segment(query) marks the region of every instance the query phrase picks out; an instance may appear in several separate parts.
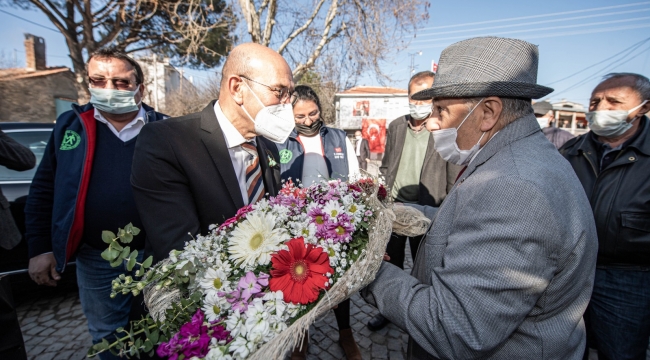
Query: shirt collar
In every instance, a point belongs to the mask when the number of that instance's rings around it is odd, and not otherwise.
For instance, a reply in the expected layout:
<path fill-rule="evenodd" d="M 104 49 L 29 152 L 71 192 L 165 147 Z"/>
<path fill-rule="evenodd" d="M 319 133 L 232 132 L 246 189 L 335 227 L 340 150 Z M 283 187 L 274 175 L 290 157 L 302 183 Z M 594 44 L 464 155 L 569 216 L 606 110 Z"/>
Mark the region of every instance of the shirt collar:
<path fill-rule="evenodd" d="M 216 101 L 214 107 L 215 114 L 217 118 L 220 127 L 224 135 L 226 146 L 230 149 L 239 146 L 247 141 L 224 114 L 220 106 L 219 101 Z M 249 142 L 255 143 L 254 139 Z"/>
<path fill-rule="evenodd" d="M 121 132 L 132 127 L 140 121 L 145 125 L 148 121 L 144 107 L 145 106 L 140 106 L 140 108 L 134 119 L 130 122 L 123 128 L 118 132 Z M 101 113 L 98 109 L 94 108 L 94 118 L 98 121 L 108 125 L 113 126 L 108 121 Z"/>

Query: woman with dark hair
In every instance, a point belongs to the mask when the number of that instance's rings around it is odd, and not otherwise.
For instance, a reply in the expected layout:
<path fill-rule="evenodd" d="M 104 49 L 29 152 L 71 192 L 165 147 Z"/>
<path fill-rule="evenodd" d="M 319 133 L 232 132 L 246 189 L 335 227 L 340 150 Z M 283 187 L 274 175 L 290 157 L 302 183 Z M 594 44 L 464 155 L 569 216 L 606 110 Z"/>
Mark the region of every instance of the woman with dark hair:
<path fill-rule="evenodd" d="M 359 176 L 359 167 L 353 146 L 343 130 L 331 128 L 324 125 L 320 117 L 321 109 L 319 98 L 312 88 L 300 84 L 295 90 L 292 100 L 295 123 L 295 129 L 284 144 L 277 145 L 280 156 L 281 176 L 283 181 L 298 181 L 306 186 L 325 180 L 339 179 L 344 182 Z M 360 351 L 354 339 L 350 325 L 350 299 L 339 304 L 334 310 L 339 330 L 339 342 L 349 360 L 361 360 Z M 292 360 L 306 359 L 308 337 L 306 336 L 302 345 L 295 348 L 291 356 Z"/>

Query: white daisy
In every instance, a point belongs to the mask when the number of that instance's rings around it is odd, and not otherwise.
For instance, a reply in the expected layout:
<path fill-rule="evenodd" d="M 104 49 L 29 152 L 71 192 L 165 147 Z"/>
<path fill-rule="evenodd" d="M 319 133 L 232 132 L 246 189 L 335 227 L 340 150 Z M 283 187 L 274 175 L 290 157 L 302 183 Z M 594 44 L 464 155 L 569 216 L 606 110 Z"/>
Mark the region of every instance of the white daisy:
<path fill-rule="evenodd" d="M 204 299 L 202 310 L 203 310 L 208 321 L 214 321 L 220 318 L 220 315 L 226 312 L 230 307 L 230 303 L 224 298 L 218 296 L 216 291 L 209 291 Z"/>
<path fill-rule="evenodd" d="M 234 261 L 236 266 L 254 267 L 258 265 L 267 265 L 271 259 L 271 253 L 280 249 L 280 245 L 290 238 L 284 228 L 274 228 L 276 224 L 276 217 L 270 214 L 259 214 L 256 212 L 252 212 L 247 215 L 246 219 L 239 224 L 231 233 L 228 247 L 229 259 Z"/>
<path fill-rule="evenodd" d="M 222 291 L 226 292 L 230 290 L 230 281 L 228 281 L 228 275 L 231 271 L 229 263 L 224 263 L 221 268 L 217 269 L 211 268 L 207 268 L 200 282 L 201 288 L 205 291 L 211 290 Z"/>
<path fill-rule="evenodd" d="M 327 202 L 323 208 L 323 212 L 324 212 L 333 218 L 334 218 L 338 215 L 343 213 L 344 211 L 343 207 L 341 205 L 338 201 L 331 200 Z"/>

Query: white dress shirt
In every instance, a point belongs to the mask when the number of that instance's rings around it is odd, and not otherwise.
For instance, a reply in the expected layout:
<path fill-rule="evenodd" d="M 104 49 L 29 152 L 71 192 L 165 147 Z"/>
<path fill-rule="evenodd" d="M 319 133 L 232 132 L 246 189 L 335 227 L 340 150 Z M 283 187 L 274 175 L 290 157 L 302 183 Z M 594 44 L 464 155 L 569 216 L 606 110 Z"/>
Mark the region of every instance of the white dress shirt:
<path fill-rule="evenodd" d="M 320 134 L 310 137 L 299 135 L 299 139 L 304 149 L 304 155 L 302 177 L 302 185 L 309 186 L 314 183 L 318 183 L 323 180 L 330 180 L 329 174 L 323 153 L 323 146 Z M 358 178 L 360 174 L 358 162 L 355 156 L 354 147 L 346 136 L 346 144 L 348 163 L 348 177 L 352 179 Z"/>
<path fill-rule="evenodd" d="M 244 205 L 248 205 L 248 190 L 246 180 L 246 169 L 255 158 L 240 145 L 247 141 L 224 114 L 221 109 L 218 100 L 213 107 L 219 124 L 224 136 L 226 145 L 228 149 L 233 167 L 238 180 Z M 256 145 L 255 138 L 247 142 Z"/>
<path fill-rule="evenodd" d="M 136 114 L 135 118 L 119 131 L 102 115 L 98 109 L 94 108 L 94 118 L 98 121 L 107 125 L 110 130 L 114 133 L 114 135 L 124 142 L 126 142 L 136 137 L 147 122 L 146 114 L 143 106 L 140 106 L 140 111 Z"/>

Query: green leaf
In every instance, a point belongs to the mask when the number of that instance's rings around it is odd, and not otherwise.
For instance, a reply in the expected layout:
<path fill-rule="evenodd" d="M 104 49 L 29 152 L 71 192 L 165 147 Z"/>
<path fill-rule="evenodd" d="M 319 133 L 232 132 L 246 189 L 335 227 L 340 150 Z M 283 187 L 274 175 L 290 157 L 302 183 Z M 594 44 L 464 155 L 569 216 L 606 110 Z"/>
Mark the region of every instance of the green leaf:
<path fill-rule="evenodd" d="M 152 350 L 154 345 L 153 344 L 150 339 L 146 339 L 144 343 L 144 352 L 148 352 Z"/>
<path fill-rule="evenodd" d="M 160 330 L 156 329 L 152 331 L 148 337 L 154 344 L 157 343 L 158 343 L 159 335 L 159 331 Z"/>
<path fill-rule="evenodd" d="M 136 263 L 137 259 L 137 254 L 138 256 L 137 250 L 134 250 L 130 255 L 127 264 L 127 270 L 131 272 Z"/>
<path fill-rule="evenodd" d="M 124 261 L 120 258 L 119 258 L 115 260 L 110 262 L 111 267 L 115 267 L 120 266 L 123 262 Z"/>
<path fill-rule="evenodd" d="M 116 237 L 114 233 L 110 231 L 102 231 L 102 238 L 103 242 L 108 243 L 106 244 L 111 244 Z"/>
<path fill-rule="evenodd" d="M 128 256 L 130 252 L 130 249 L 127 245 L 127 247 L 123 248 L 121 253 L 120 256 L 121 259 L 125 259 L 129 257 Z"/>
<path fill-rule="evenodd" d="M 117 236 L 117 237 L 122 238 L 126 233 L 126 231 L 125 230 L 120 228 L 118 231 Z"/>
<path fill-rule="evenodd" d="M 120 238 L 123 243 L 130 243 L 133 239 L 133 235 L 129 233 L 126 233 L 121 237 Z"/>
<path fill-rule="evenodd" d="M 118 251 L 122 251 L 123 250 L 123 246 L 122 246 L 117 242 L 115 242 L 111 244 L 110 247 Z"/>
<path fill-rule="evenodd" d="M 134 226 L 133 225 L 131 233 L 135 236 L 137 236 L 140 232 L 141 230 L 138 228 Z"/>
<path fill-rule="evenodd" d="M 143 269 L 147 269 L 147 268 L 151 267 L 153 261 L 153 257 L 151 256 L 150 256 L 143 262 L 142 267 Z"/>
<path fill-rule="evenodd" d="M 111 250 L 112 249 L 108 248 L 101 253 L 101 256 L 104 260 L 111 261 L 114 259 L 111 256 Z"/>

